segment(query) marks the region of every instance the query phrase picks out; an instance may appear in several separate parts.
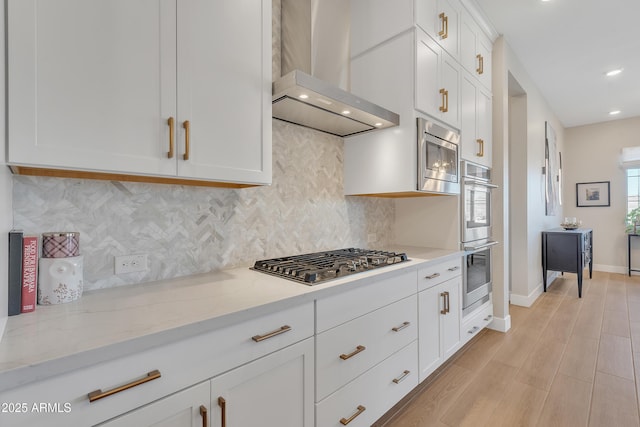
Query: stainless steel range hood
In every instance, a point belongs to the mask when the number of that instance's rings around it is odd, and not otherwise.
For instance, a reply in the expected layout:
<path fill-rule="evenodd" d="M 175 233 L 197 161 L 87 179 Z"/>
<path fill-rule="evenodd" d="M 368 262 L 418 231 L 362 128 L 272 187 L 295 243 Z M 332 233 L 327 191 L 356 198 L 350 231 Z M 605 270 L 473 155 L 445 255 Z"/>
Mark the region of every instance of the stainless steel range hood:
<path fill-rule="evenodd" d="M 349 76 L 349 2 L 344 0 L 282 0 L 282 24 L 281 37 L 282 77 L 273 83 L 272 114 L 274 118 L 344 137 L 399 125 L 399 115 L 348 92 Z"/>

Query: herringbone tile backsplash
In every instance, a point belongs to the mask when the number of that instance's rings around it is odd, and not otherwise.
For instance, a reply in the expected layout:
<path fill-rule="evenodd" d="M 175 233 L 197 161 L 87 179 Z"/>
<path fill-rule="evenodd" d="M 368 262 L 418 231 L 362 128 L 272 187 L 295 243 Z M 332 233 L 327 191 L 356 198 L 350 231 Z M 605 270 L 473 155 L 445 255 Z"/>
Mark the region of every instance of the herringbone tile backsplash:
<path fill-rule="evenodd" d="M 14 227 L 36 235 L 49 231 L 80 231 L 80 251 L 84 256 L 85 289 L 89 290 L 170 278 L 238 266 L 249 266 L 259 259 L 344 247 L 384 247 L 393 241 L 392 232 L 395 210 L 393 200 L 343 196 L 343 141 L 339 138 L 275 120 L 273 124 L 273 186 L 236 190 L 168 185 L 14 176 L 13 183 Z M 114 256 L 137 253 L 149 253 L 149 272 L 114 275 Z M 272 66 L 274 79 L 280 75 L 280 0 L 273 0 Z"/>
<path fill-rule="evenodd" d="M 343 139 L 273 120 L 273 185 L 239 190 L 169 185 L 14 176 L 14 227 L 35 234 L 50 231 L 77 231 L 81 232 L 80 249 L 84 257 L 85 289 L 89 290 L 176 277 L 237 266 L 249 266 L 258 259 L 343 247 L 383 247 L 393 241 L 394 204 L 392 200 L 343 196 Z M 149 253 L 149 272 L 114 275 L 114 255 Z"/>

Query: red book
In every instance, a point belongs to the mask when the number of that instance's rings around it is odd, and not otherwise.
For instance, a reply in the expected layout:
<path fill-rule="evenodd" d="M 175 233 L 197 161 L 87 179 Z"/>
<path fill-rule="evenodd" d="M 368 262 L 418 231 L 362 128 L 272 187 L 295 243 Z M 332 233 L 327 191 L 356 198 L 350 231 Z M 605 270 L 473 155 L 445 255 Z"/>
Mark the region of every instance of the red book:
<path fill-rule="evenodd" d="M 37 279 L 38 253 L 38 238 L 35 236 L 25 236 L 23 239 L 23 253 L 22 276 L 22 294 L 21 311 L 22 313 L 31 312 L 35 310 L 37 295 L 36 291 Z"/>

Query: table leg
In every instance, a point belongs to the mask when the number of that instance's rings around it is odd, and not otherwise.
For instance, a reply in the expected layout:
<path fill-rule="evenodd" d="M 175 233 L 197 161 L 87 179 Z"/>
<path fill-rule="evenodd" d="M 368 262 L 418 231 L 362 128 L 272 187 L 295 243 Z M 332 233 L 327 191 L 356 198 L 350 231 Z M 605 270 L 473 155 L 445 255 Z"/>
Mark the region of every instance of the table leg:
<path fill-rule="evenodd" d="M 578 272 L 577 276 L 578 284 L 578 293 L 580 299 L 582 295 L 582 272 Z"/>

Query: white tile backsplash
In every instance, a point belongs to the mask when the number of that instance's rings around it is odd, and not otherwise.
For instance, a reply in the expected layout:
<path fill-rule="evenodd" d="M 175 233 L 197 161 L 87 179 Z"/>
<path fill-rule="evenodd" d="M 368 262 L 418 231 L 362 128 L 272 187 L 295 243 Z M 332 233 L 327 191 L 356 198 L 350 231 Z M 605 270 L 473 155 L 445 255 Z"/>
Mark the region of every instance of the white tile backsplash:
<path fill-rule="evenodd" d="M 81 252 L 85 257 L 85 289 L 89 290 L 182 276 L 236 266 L 251 266 L 256 259 L 343 247 L 383 247 L 393 241 L 394 204 L 392 200 L 343 196 L 343 139 L 275 120 L 273 124 L 273 182 L 272 186 L 241 189 L 231 189 L 105 181 L 15 176 L 13 193 L 14 227 L 36 234 L 49 231 L 80 231 Z M 119 275 L 114 275 L 114 257 L 121 254 L 149 253 L 149 271 Z"/>

